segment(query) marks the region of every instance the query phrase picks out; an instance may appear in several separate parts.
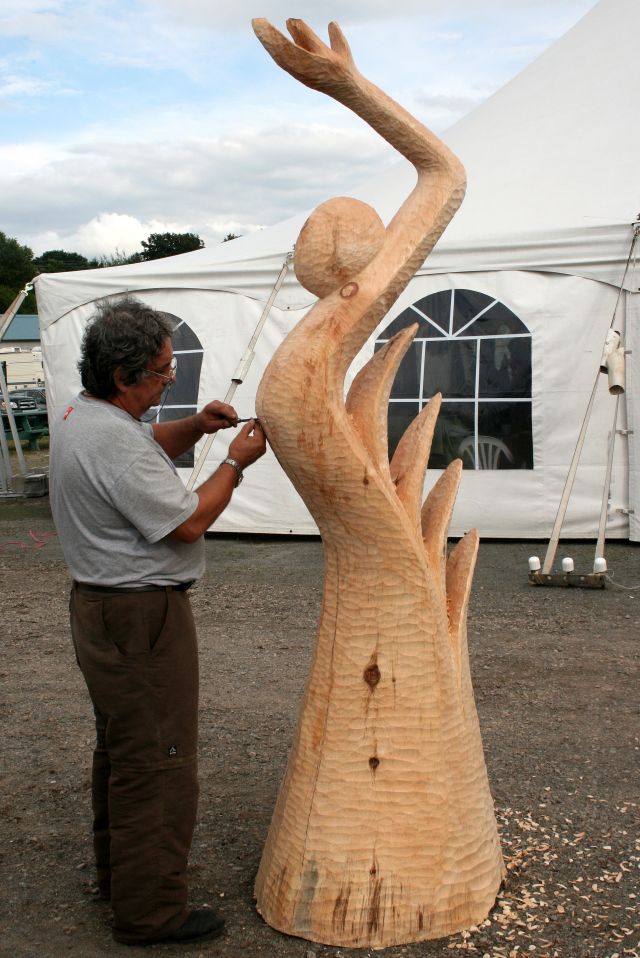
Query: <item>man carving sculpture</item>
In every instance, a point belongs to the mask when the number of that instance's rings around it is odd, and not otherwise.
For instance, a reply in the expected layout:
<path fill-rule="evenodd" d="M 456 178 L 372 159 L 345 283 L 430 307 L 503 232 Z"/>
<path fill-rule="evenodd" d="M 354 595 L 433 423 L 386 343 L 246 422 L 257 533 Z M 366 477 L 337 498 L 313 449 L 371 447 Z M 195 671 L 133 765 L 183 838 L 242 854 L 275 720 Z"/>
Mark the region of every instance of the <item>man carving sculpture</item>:
<path fill-rule="evenodd" d="M 73 583 L 70 599 L 71 628 L 77 660 L 87 684 L 95 712 L 97 738 L 92 771 L 93 832 L 100 896 L 112 902 L 115 940 L 130 945 L 207 940 L 221 933 L 224 919 L 213 909 L 187 907 L 187 861 L 195 820 L 197 797 L 198 651 L 188 589 L 204 572 L 204 533 L 226 507 L 245 468 L 265 452 L 265 437 L 255 420 L 246 424 L 229 446 L 230 457 L 195 491 L 187 492 L 171 460 L 193 446 L 202 435 L 237 425 L 238 417 L 232 406 L 214 400 L 192 417 L 153 425 L 141 419 L 177 375 L 171 342 L 172 327 L 167 317 L 131 297 L 104 303 L 85 330 L 79 367 L 84 388 L 54 427 L 51 451 L 51 508 Z"/>

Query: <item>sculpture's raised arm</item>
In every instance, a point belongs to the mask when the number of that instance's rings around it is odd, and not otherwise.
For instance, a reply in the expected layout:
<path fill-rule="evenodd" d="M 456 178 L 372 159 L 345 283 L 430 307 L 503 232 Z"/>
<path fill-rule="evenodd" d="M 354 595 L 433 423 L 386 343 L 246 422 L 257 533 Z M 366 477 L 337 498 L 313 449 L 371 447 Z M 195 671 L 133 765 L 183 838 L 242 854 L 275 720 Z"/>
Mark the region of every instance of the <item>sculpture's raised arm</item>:
<path fill-rule="evenodd" d="M 354 63 L 348 43 L 337 23 L 330 23 L 328 29 L 331 46 L 327 47 L 302 20 L 287 19 L 287 26 L 294 42 L 289 41 L 265 19 L 255 19 L 253 25 L 256 35 L 278 65 L 304 84 L 327 94 L 345 105 L 364 120 L 415 166 L 418 174 L 417 186 L 387 227 L 383 256 L 378 259 L 372 270 L 392 301 L 426 257 L 458 207 L 464 195 L 465 174 L 461 163 L 443 142 L 402 107 L 361 74 Z"/>

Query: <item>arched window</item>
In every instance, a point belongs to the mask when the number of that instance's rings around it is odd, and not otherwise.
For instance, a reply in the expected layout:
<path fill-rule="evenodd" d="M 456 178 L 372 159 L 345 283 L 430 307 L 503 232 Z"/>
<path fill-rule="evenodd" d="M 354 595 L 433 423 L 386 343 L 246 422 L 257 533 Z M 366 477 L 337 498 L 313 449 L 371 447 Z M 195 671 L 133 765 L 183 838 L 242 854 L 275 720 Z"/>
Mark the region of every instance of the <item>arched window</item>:
<path fill-rule="evenodd" d="M 177 360 L 177 379 L 169 390 L 164 403 L 158 407 L 153 407 L 155 411 L 155 421 L 161 422 L 173 420 L 194 414 L 197 410 L 197 402 L 203 355 L 202 345 L 192 329 L 183 320 L 172 314 L 164 314 L 174 325 L 172 340 L 174 354 Z M 194 451 L 191 449 L 174 460 L 177 467 L 189 468 L 194 465 Z"/>
<path fill-rule="evenodd" d="M 400 330 L 416 322 L 420 324 L 417 334 L 399 369 L 391 394 L 389 408 L 389 452 L 391 456 L 404 430 L 435 393 L 442 392 L 443 402 L 432 445 L 429 468 L 445 468 L 454 458 L 462 458 L 465 468 L 533 469 L 531 381 L 531 334 L 519 318 L 503 304 L 486 294 L 471 290 L 456 289 L 438 292 L 425 297 L 403 311 L 381 334 L 373 348 L 378 349 Z"/>

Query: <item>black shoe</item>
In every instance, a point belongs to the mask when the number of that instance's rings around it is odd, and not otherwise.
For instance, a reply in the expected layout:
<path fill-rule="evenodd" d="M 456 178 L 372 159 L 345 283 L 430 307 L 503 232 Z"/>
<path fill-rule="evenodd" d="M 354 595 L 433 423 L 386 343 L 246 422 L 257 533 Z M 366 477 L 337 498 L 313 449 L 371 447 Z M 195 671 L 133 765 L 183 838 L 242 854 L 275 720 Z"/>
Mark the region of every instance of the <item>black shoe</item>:
<path fill-rule="evenodd" d="M 191 910 L 185 922 L 174 932 L 166 936 L 159 938 L 136 940 L 129 940 L 114 933 L 115 940 L 123 944 L 138 946 L 142 946 L 165 943 L 184 944 L 214 939 L 223 932 L 225 921 L 223 917 L 213 909 L 208 907 Z"/>
<path fill-rule="evenodd" d="M 173 933 L 161 941 L 177 943 L 210 940 L 219 936 L 224 929 L 225 919 L 214 909 L 207 907 L 192 909 L 183 925 Z"/>

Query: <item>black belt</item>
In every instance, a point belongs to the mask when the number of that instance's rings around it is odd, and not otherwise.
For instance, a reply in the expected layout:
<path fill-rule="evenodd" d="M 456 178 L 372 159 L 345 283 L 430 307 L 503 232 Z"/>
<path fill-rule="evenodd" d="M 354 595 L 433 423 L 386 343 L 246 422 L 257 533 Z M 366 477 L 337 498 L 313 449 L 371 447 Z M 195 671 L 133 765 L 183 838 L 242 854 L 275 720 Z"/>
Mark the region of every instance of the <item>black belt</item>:
<path fill-rule="evenodd" d="M 74 587 L 80 591 L 114 594 L 134 594 L 146 592 L 156 592 L 161 591 L 165 592 L 176 591 L 182 592 L 188 590 L 193 584 L 193 580 L 175 585 L 169 585 L 165 586 L 152 584 L 143 586 L 137 588 L 129 587 L 102 586 L 88 583 L 74 582 Z"/>

